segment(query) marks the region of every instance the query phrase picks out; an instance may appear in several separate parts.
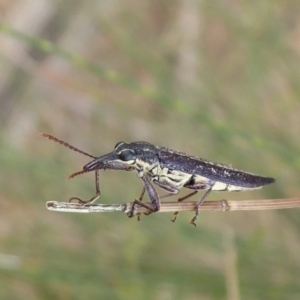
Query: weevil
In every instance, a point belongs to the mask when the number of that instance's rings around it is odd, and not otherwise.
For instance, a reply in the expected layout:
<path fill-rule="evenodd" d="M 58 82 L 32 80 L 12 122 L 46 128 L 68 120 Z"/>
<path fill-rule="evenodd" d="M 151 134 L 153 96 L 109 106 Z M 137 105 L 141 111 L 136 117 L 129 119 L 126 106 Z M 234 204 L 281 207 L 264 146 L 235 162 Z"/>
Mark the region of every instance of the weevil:
<path fill-rule="evenodd" d="M 144 141 L 128 143 L 122 142 L 118 142 L 115 146 L 113 151 L 100 157 L 96 157 L 78 149 L 65 142 L 47 134 L 41 135 L 59 143 L 71 149 L 93 158 L 93 160 L 84 166 L 82 170 L 71 175 L 70 178 L 88 172 L 95 171 L 96 195 L 89 200 L 85 201 L 75 197 L 71 198 L 70 201 L 76 200 L 81 204 L 91 204 L 100 196 L 99 175 L 99 170 L 114 170 L 135 171 L 137 176 L 142 179 L 144 185 L 141 195 L 138 200 L 134 201 L 131 212 L 128 214 L 131 218 L 134 214 L 134 207 L 138 204 L 148 209 L 149 213 L 160 211 L 160 200 L 170 196 L 177 195 L 183 187 L 193 191 L 177 201 L 182 201 L 194 195 L 203 189 L 205 192 L 200 199 L 195 204 L 195 214 L 190 223 L 194 225 L 199 213 L 199 208 L 209 194 L 213 191 L 241 191 L 258 189 L 275 181 L 274 178 L 266 177 L 243 171 L 224 164 L 215 163 L 210 161 L 167 148 L 153 145 Z M 155 185 L 165 190 L 169 193 L 159 197 L 154 185 Z M 146 191 L 152 204 L 148 205 L 141 201 Z M 176 216 L 172 221 L 176 220 Z"/>

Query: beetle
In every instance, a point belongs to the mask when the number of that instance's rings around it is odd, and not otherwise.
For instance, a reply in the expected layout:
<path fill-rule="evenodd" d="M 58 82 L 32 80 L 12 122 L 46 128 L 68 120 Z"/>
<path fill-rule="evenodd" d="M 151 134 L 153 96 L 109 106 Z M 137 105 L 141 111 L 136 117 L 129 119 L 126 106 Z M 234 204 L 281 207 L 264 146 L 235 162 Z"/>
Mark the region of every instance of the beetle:
<path fill-rule="evenodd" d="M 128 143 L 122 142 L 118 142 L 115 146 L 113 151 L 105 155 L 98 157 L 93 156 L 74 147 L 67 143 L 47 134 L 42 135 L 76 151 L 93 158 L 93 160 L 84 166 L 82 170 L 71 175 L 70 178 L 88 172 L 95 171 L 96 195 L 89 200 L 85 201 L 74 197 L 69 201 L 77 200 L 80 204 L 92 204 L 100 195 L 99 178 L 98 171 L 103 169 L 131 171 L 135 171 L 137 176 L 142 179 L 144 186 L 141 195 L 138 200 L 134 201 L 131 212 L 128 214 L 131 218 L 134 214 L 134 207 L 138 204 L 148 209 L 149 213 L 160 211 L 160 199 L 175 195 L 177 195 L 183 187 L 193 191 L 187 195 L 177 200 L 182 201 L 194 195 L 201 190 L 205 191 L 202 197 L 195 203 L 195 214 L 190 223 L 196 226 L 195 221 L 199 214 L 199 208 L 209 194 L 213 191 L 241 191 L 258 189 L 275 181 L 275 178 L 261 176 L 234 168 L 228 165 L 216 163 L 181 152 L 160 146 L 156 146 L 144 141 Z M 163 196 L 159 196 L 153 184 L 169 192 Z M 146 191 L 152 204 L 149 205 L 141 201 Z M 176 216 L 172 221 L 176 220 Z"/>

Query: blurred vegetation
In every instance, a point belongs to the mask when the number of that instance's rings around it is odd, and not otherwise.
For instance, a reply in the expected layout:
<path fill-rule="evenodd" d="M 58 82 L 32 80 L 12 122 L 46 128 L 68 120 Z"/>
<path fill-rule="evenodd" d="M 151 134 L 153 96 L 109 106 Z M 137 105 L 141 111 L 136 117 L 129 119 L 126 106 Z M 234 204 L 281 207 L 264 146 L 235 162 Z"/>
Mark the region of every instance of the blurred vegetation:
<path fill-rule="evenodd" d="M 300 233 L 299 210 L 263 212 L 201 213 L 197 229 L 190 226 L 191 213 L 181 213 L 175 224 L 170 222 L 172 215 L 154 214 L 138 222 L 121 214 L 61 214 L 45 210 L 45 202 L 50 200 L 65 201 L 72 196 L 89 197 L 94 193 L 93 175 L 88 174 L 67 182 L 68 175 L 81 169 L 89 159 L 38 136 L 39 131 L 50 133 L 96 156 L 109 152 L 117 142 L 143 140 L 237 167 L 252 172 L 277 178 L 276 184 L 252 193 L 215 193 L 210 199 L 250 199 L 299 197 L 300 69 L 300 4 L 296 1 L 198 1 L 194 0 L 164 1 L 95 1 L 23 0 L 15 1 L 1 0 L 0 5 L 0 62 L 1 68 L 0 79 L 0 267 L 0 299 L 258 299 L 297 299 L 300 293 Z M 142 185 L 134 174 L 107 171 L 100 174 L 103 203 L 122 203 L 130 201 L 139 195 Z"/>

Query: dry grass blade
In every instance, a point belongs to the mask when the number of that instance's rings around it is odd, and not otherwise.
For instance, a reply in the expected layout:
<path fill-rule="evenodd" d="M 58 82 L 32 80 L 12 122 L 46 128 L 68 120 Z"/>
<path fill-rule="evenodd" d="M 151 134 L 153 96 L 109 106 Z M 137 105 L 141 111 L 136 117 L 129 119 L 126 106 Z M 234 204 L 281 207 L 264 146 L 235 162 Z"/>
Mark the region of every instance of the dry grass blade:
<path fill-rule="evenodd" d="M 257 210 L 289 209 L 294 208 L 300 208 L 300 198 L 293 198 L 291 199 L 246 200 L 239 201 L 229 200 L 207 201 L 202 204 L 200 209 L 203 211 L 234 211 Z M 66 212 L 88 213 L 93 212 L 108 212 L 121 211 L 126 213 L 130 212 L 132 206 L 132 202 L 121 204 L 105 204 L 83 205 L 72 203 L 49 201 L 46 205 L 47 209 L 55 211 Z M 194 211 L 196 206 L 196 202 L 163 202 L 159 212 Z M 141 206 L 137 205 L 135 209 L 135 214 L 147 212 L 147 209 Z"/>

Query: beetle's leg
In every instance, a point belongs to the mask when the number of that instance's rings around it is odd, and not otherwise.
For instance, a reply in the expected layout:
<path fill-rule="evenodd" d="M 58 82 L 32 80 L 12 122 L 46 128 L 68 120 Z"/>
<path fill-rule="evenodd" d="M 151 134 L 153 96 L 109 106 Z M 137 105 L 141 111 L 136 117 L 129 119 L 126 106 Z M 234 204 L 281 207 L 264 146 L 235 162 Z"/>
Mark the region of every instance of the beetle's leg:
<path fill-rule="evenodd" d="M 143 188 L 138 200 L 141 202 L 142 202 L 146 189 L 144 185 Z M 140 214 L 141 213 L 137 214 L 137 220 L 140 221 Z"/>
<path fill-rule="evenodd" d="M 167 185 L 165 185 L 157 181 L 152 181 L 161 188 L 166 190 L 170 192 L 169 193 L 160 197 L 159 198 L 159 199 L 168 197 L 174 195 L 178 194 L 179 193 L 179 189 L 171 187 Z M 142 200 L 146 190 L 145 186 L 144 186 L 141 194 L 138 200 L 139 202 L 139 203 L 136 201 L 134 202 L 139 204 Z M 152 211 L 151 209 L 148 213 L 144 213 L 147 215 L 151 213 Z M 138 220 L 140 220 L 140 215 L 138 215 Z M 148 206 L 145 207 L 148 208 Z"/>
<path fill-rule="evenodd" d="M 191 197 L 197 193 L 198 193 L 198 190 L 196 190 L 192 192 L 185 196 L 178 199 L 178 203 L 179 202 L 186 200 L 186 199 Z M 170 221 L 175 222 L 177 218 L 179 212 L 177 210 L 174 214 L 173 219 Z"/>
<path fill-rule="evenodd" d="M 96 194 L 91 199 L 87 200 L 83 200 L 77 197 L 71 197 L 69 200 L 69 202 L 76 201 L 78 201 L 78 204 L 86 205 L 90 205 L 98 199 L 101 194 L 100 186 L 99 181 L 99 170 L 96 170 L 95 173 L 95 180 Z"/>
<path fill-rule="evenodd" d="M 191 184 L 191 182 L 184 185 L 184 187 L 190 189 L 194 190 L 195 191 L 183 197 L 178 199 L 179 202 L 183 201 L 190 197 L 194 195 L 200 190 L 206 189 L 210 189 L 211 185 L 210 185 L 203 183 L 193 183 L 193 180 Z M 170 221 L 175 222 L 177 218 L 179 212 L 177 211 L 176 211 L 172 220 Z"/>
<path fill-rule="evenodd" d="M 190 222 L 192 225 L 196 226 L 195 220 L 196 220 L 199 214 L 199 208 L 206 198 L 210 193 L 212 190 L 213 186 L 211 186 L 210 189 L 207 190 L 202 197 L 196 204 L 195 211 L 195 215 Z"/>
<path fill-rule="evenodd" d="M 145 189 L 147 192 L 149 196 L 150 202 L 151 200 L 151 205 L 146 204 L 139 200 L 134 200 L 131 210 L 128 215 L 130 217 L 132 217 L 134 214 L 134 210 L 136 205 L 140 205 L 148 209 L 150 213 L 151 212 L 156 212 L 160 210 L 160 202 L 159 197 L 157 192 L 153 186 L 150 182 L 148 178 L 145 175 L 140 178 L 143 180 Z"/>
<path fill-rule="evenodd" d="M 198 216 L 199 212 L 199 208 L 211 190 L 212 186 L 207 184 L 201 183 L 194 183 L 192 184 L 187 184 L 183 187 L 187 188 L 195 190 L 194 191 L 185 196 L 178 199 L 179 202 L 186 200 L 186 199 L 191 197 L 196 194 L 200 190 L 207 189 L 207 190 L 203 197 L 197 202 L 196 207 L 196 212 L 195 217 L 192 219 L 191 224 L 196 225 L 194 222 Z M 160 187 L 170 192 L 170 193 L 167 194 L 160 197 L 160 199 L 164 198 L 178 194 L 180 190 L 174 187 L 171 187 L 160 182 L 156 180 L 152 181 Z M 170 221 L 175 222 L 177 218 L 179 212 L 178 211 L 174 213 L 174 218 Z"/>
<path fill-rule="evenodd" d="M 90 172 L 95 170 L 95 178 L 96 194 L 91 199 L 87 200 L 83 200 L 77 197 L 71 197 L 68 202 L 76 201 L 79 203 L 77 204 L 85 205 L 89 205 L 96 201 L 99 197 L 101 194 L 99 180 L 99 170 L 103 169 L 122 170 L 129 171 L 130 169 L 129 167 L 125 166 L 116 166 L 112 164 L 107 163 L 104 167 L 100 165 L 95 167 L 96 162 L 101 158 L 96 158 L 96 159 L 84 167 L 83 170 L 72 174 L 69 176 L 69 180 L 77 176 L 85 173 Z"/>
<path fill-rule="evenodd" d="M 160 199 L 169 197 L 178 194 L 180 190 L 177 188 L 166 185 L 163 184 L 156 180 L 152 181 L 161 188 L 166 190 L 170 192 L 169 193 L 164 195 L 160 197 Z M 198 192 L 196 191 L 182 198 L 179 198 L 178 201 L 182 201 Z M 173 219 L 170 221 L 175 222 L 176 218 L 177 218 L 178 212 L 175 212 L 174 215 Z"/>
<path fill-rule="evenodd" d="M 158 186 L 163 189 L 169 192 L 169 193 L 162 196 L 160 196 L 160 199 L 169 197 L 175 195 L 177 195 L 178 194 L 180 190 L 178 188 L 172 187 L 168 185 L 162 183 L 157 180 L 152 181 Z"/>
<path fill-rule="evenodd" d="M 185 185 L 184 187 L 192 189 L 194 189 L 194 191 L 185 196 L 178 199 L 179 202 L 186 200 L 186 199 L 191 197 L 197 193 L 198 193 L 198 190 L 204 189 L 208 187 L 208 185 L 207 184 L 199 183 L 197 184 L 189 185 Z M 161 198 L 159 199 L 164 198 L 178 194 L 180 190 L 174 187 L 172 187 L 163 184 L 158 181 L 155 180 L 154 183 L 160 187 L 170 192 L 170 193 L 167 194 L 160 197 Z M 179 212 L 178 211 L 174 213 L 174 216 L 172 220 L 170 221 L 175 222 L 177 218 Z M 197 205 L 197 210 L 198 210 L 200 205 L 201 205 L 204 200 L 203 198 L 203 200 L 198 206 L 198 202 Z M 191 224 L 195 225 L 194 223 Z M 204 197 L 205 198 L 207 195 Z M 197 215 L 198 217 L 198 212 Z"/>

